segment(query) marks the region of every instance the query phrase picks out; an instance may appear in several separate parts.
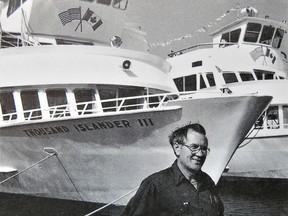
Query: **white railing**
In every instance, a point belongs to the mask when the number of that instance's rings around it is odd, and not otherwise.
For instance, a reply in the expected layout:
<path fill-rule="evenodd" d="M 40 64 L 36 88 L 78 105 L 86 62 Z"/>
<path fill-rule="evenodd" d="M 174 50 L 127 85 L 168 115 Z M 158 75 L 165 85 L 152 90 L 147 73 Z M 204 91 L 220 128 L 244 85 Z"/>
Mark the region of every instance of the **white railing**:
<path fill-rule="evenodd" d="M 19 34 L 20 35 L 9 33 L 11 32 L 5 32 L 1 31 L 1 48 L 17 47 L 24 46 L 30 46 L 39 45 L 38 43 L 34 43 L 30 41 L 25 39 Z"/>
<path fill-rule="evenodd" d="M 172 57 L 180 55 L 186 53 L 196 50 L 211 48 L 215 46 L 215 45 L 219 47 L 219 48 L 223 48 L 231 46 L 239 45 L 239 42 L 235 43 L 236 42 L 212 42 L 208 43 L 201 43 L 187 48 L 172 52 L 167 55 L 172 58 Z M 243 42 L 240 44 L 247 45 L 255 46 L 260 47 L 258 46 L 265 47 L 269 47 L 269 49 L 274 49 L 275 51 L 275 48 L 270 45 L 259 43 L 247 42 Z M 287 60 L 287 56 L 286 53 L 282 52 L 283 58 Z"/>
<path fill-rule="evenodd" d="M 101 100 L 102 101 L 94 101 L 84 102 L 73 104 L 69 104 L 54 106 L 52 106 L 47 109 L 42 108 L 36 109 L 26 110 L 22 112 L 16 112 L 5 114 L 0 115 L 0 124 L 10 124 L 22 122 L 41 120 L 69 118 L 72 117 L 92 115 L 99 115 L 102 113 L 117 113 L 125 111 L 141 110 L 146 109 L 157 109 L 165 106 L 168 100 L 175 99 L 180 95 L 177 93 L 166 93 L 164 94 L 158 94 L 138 96 L 121 98 Z"/>
<path fill-rule="evenodd" d="M 208 48 L 212 48 L 215 45 L 217 45 L 225 47 L 225 46 L 238 45 L 238 43 L 226 42 L 211 42 L 209 43 L 201 43 L 190 47 L 173 52 L 169 53 L 168 55 L 169 57 L 173 57 L 179 55 L 190 52 L 194 50 L 204 49 Z"/>

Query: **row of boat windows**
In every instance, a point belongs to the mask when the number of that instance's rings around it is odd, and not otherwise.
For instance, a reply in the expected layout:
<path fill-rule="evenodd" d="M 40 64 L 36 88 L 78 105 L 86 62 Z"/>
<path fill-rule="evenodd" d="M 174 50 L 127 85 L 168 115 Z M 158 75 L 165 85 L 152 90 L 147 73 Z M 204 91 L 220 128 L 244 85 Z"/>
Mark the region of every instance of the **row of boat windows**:
<path fill-rule="evenodd" d="M 258 43 L 262 44 L 271 45 L 276 48 L 280 48 L 281 44 L 284 34 L 284 30 L 279 28 L 276 29 L 276 28 L 270 25 L 262 25 L 258 23 L 253 23 L 251 22 L 247 24 L 246 30 L 243 41 L 246 42 Z M 224 34 L 223 34 L 221 38 L 221 42 L 226 41 L 224 42 L 238 43 L 241 31 L 241 29 L 240 28 Z"/>
<path fill-rule="evenodd" d="M 97 3 L 102 4 L 109 6 L 112 5 L 113 8 L 124 10 L 126 9 L 128 4 L 128 0 L 96 0 Z M 8 17 L 18 9 L 21 5 L 22 4 L 26 2 L 28 0 L 9 0 L 9 3 L 7 13 L 7 17 Z M 95 1 L 93 0 L 85 0 L 88 1 Z"/>
<path fill-rule="evenodd" d="M 19 92 L 11 91 L 0 92 L 0 102 L 3 120 L 10 120 L 17 119 L 19 114 L 22 112 L 24 113 L 24 118 L 41 119 L 43 114 L 42 112 L 44 107 L 49 108 L 57 106 L 57 112 L 62 113 L 63 115 L 63 110 L 67 109 L 68 105 L 72 103 L 77 104 L 76 109 L 77 107 L 78 112 L 83 114 L 83 109 L 87 115 L 93 112 L 88 110 L 94 110 L 105 112 L 112 111 L 116 111 L 117 106 L 122 102 L 114 99 L 142 95 L 148 94 L 144 88 L 139 87 L 127 88 L 129 87 L 113 88 L 112 87 L 106 88 L 104 87 L 97 90 L 93 89 L 71 89 L 69 93 L 66 89 L 48 89 L 41 91 L 37 90 L 23 90 Z M 126 107 L 125 110 L 136 109 L 139 104 L 143 104 L 143 99 L 136 99 L 138 98 L 126 100 L 125 103 L 121 106 Z M 50 109 L 50 115 L 56 110 Z M 64 116 L 71 116 L 68 111 Z M 53 117 L 59 117 L 54 112 Z M 150 92 L 159 93 L 152 89 Z M 113 99 L 105 102 L 102 101 L 108 99 Z M 34 112 L 27 112 L 32 110 Z M 19 109 L 19 103 L 20 105 L 20 112 Z M 40 95 L 42 91 L 42 96 Z M 98 108 L 94 106 L 99 106 Z"/>
<path fill-rule="evenodd" d="M 205 72 L 207 73 L 202 73 L 197 75 L 195 74 L 187 76 L 176 78 L 174 80 L 179 92 L 186 91 L 194 91 L 205 88 L 210 87 L 212 87 L 216 85 L 213 73 L 211 72 Z M 280 79 L 284 79 L 284 77 L 278 76 L 277 76 L 272 72 L 259 70 L 255 70 L 254 73 L 244 72 L 226 72 L 222 73 L 223 80 L 224 80 L 226 84 L 240 82 L 252 81 L 257 80 L 265 80 Z"/>
<path fill-rule="evenodd" d="M 273 106 L 270 106 L 264 114 L 256 121 L 255 126 L 256 129 L 279 129 L 281 128 L 288 129 L 288 105 L 278 106 Z"/>

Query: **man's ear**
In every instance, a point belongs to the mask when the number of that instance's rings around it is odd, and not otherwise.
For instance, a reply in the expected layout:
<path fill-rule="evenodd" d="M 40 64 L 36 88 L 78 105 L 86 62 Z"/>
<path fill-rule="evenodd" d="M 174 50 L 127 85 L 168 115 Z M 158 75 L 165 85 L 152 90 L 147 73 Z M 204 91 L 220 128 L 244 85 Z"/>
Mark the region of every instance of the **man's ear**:
<path fill-rule="evenodd" d="M 180 151 L 181 145 L 176 142 L 174 142 L 173 146 L 174 152 L 177 157 L 179 157 L 180 153 Z"/>

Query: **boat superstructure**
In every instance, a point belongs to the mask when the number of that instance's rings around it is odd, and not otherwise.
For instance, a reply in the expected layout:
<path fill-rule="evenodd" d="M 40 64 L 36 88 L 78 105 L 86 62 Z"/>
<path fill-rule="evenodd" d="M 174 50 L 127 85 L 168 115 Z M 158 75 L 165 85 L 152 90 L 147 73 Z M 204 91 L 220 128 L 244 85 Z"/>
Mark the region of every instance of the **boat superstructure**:
<path fill-rule="evenodd" d="M 287 72 L 288 74 L 287 53 L 287 45 L 288 41 L 287 32 L 287 24 L 279 21 L 255 17 L 243 17 L 211 34 L 214 42 L 210 43 L 201 44 L 169 54 L 171 58 L 168 59 L 172 66 L 172 75 L 179 91 L 183 92 L 188 91 L 197 91 L 201 92 L 212 89 L 230 92 L 256 92 L 273 96 L 273 99 L 267 111 L 257 121 L 244 141 L 239 147 L 230 162 L 225 175 L 232 176 L 263 178 L 288 178 L 288 168 L 287 164 L 288 154 L 288 147 L 287 143 L 288 131 L 288 102 L 287 97 L 288 87 Z"/>
<path fill-rule="evenodd" d="M 130 1 L 107 1 L 103 0 L 91 1 L 43 1 L 37 0 L 18 1 L 13 0 L 2 2 L 1 24 L 2 28 L 2 41 L 0 52 L 0 75 L 5 78 L 0 80 L 0 104 L 1 108 L 0 129 L 0 188 L 1 192 L 96 202 L 107 203 L 137 187 L 143 178 L 152 173 L 171 165 L 175 157 L 168 143 L 168 136 L 175 128 L 190 122 L 200 122 L 207 131 L 211 152 L 203 168 L 217 182 L 232 155 L 256 120 L 260 116 L 271 101 L 272 97 L 253 94 L 233 94 L 211 91 L 180 94 L 170 75 L 171 65 L 161 58 L 142 52 L 145 48 L 144 34 L 138 29 L 121 21 L 122 29 L 117 30 L 113 29 L 115 17 L 122 18 L 122 13 L 129 8 Z M 94 31 L 98 34 L 84 35 L 84 28 L 96 25 L 89 10 L 100 16 L 103 24 Z M 55 15 L 58 27 L 53 30 L 54 23 L 53 18 L 50 25 L 47 18 L 38 20 L 39 24 L 34 24 L 38 16 L 46 11 L 44 7 L 57 10 L 48 12 Z M 9 26 L 17 20 L 18 15 L 18 21 L 24 20 L 24 33 L 16 26 L 14 30 Z M 75 24 L 70 34 L 58 29 L 70 24 Z M 111 26 L 104 19 L 106 10 L 119 10 L 116 14 L 107 12 L 107 20 L 112 19 Z M 85 8 L 83 16 L 78 16 L 76 8 Z M 126 3 L 125 8 L 114 8 L 115 4 Z M 127 196 L 118 203 L 124 204 L 131 198 Z M 16 8 L 11 14 L 7 13 L 12 6 Z M 100 29 L 105 25 L 106 29 L 101 36 Z M 91 23 L 84 27 L 86 19 Z M 11 47 L 15 43 L 22 46 Z M 81 28 L 82 19 L 82 33 L 76 27 Z M 135 50 L 140 47 L 141 52 Z"/>

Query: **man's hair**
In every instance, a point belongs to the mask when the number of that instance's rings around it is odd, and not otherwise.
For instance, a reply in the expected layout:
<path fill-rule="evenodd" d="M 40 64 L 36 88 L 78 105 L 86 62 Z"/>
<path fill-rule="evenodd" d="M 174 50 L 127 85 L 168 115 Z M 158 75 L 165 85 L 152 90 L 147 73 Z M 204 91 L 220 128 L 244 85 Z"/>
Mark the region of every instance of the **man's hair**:
<path fill-rule="evenodd" d="M 197 123 L 190 123 L 186 125 L 175 129 L 171 134 L 169 137 L 169 142 L 173 149 L 173 146 L 175 142 L 179 144 L 183 144 L 184 142 L 184 137 L 186 140 L 187 136 L 187 133 L 189 129 L 190 129 L 194 131 L 204 135 L 205 136 L 206 136 L 206 132 L 203 126 Z M 208 140 L 207 141 L 208 143 Z"/>

